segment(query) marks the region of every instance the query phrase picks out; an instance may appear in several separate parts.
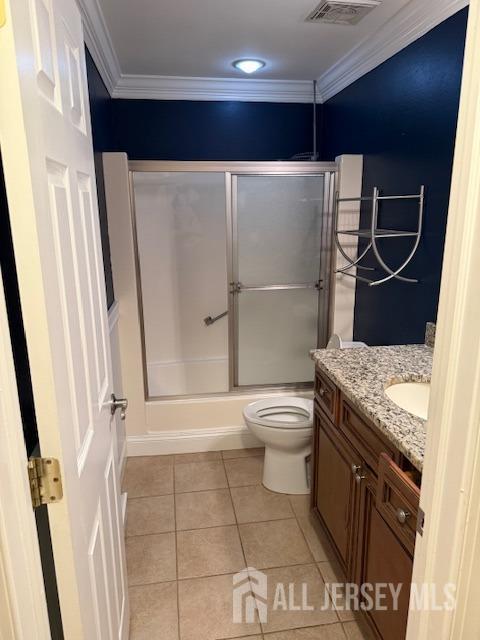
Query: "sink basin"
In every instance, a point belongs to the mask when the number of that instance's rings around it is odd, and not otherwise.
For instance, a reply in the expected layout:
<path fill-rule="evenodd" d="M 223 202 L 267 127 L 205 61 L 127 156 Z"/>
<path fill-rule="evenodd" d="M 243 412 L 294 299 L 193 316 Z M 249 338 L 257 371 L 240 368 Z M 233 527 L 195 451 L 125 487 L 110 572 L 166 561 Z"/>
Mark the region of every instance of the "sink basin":
<path fill-rule="evenodd" d="M 401 408 L 420 418 L 426 420 L 428 416 L 428 411 L 430 391 L 430 383 L 426 382 L 400 382 L 387 387 L 384 394 L 391 400 Z"/>

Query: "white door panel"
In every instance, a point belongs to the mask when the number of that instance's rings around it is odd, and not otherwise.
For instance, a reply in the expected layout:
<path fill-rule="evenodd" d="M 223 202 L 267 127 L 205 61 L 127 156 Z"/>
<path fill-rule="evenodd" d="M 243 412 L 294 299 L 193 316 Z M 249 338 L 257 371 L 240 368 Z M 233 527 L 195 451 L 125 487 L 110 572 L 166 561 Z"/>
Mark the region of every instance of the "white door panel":
<path fill-rule="evenodd" d="M 74 0 L 8 0 L 7 23 L 0 33 L 0 136 L 31 369 L 42 454 L 60 458 L 64 483 L 64 501 L 49 508 L 61 606 L 66 639 L 102 640 L 124 638 L 129 634 L 123 529 L 119 499 L 119 471 L 115 463 L 116 437 L 109 404 L 113 387 L 105 293 L 81 18 Z"/>

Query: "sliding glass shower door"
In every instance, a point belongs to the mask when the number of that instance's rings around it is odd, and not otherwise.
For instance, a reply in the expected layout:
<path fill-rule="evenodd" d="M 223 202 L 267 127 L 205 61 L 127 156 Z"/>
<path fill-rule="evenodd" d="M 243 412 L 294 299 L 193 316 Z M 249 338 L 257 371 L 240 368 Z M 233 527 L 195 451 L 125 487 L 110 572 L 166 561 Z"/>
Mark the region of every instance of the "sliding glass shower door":
<path fill-rule="evenodd" d="M 220 395 L 257 388 L 312 385 L 314 370 L 308 351 L 326 343 L 329 326 L 329 289 L 331 270 L 331 231 L 333 186 L 335 165 L 311 163 L 174 163 L 150 161 L 131 161 L 130 177 L 140 323 L 142 332 L 145 390 L 148 399 L 173 399 L 206 395 Z"/>
<path fill-rule="evenodd" d="M 149 397 L 177 396 L 229 392 L 228 347 L 228 320 L 225 316 L 228 304 L 226 242 L 226 200 L 225 175 L 221 172 L 142 171 L 133 173 L 132 182 L 135 207 L 135 220 L 141 303 L 141 316 L 143 320 L 145 372 Z M 218 317 L 218 321 L 210 323 L 208 317 Z"/>
<path fill-rule="evenodd" d="M 325 197 L 325 175 L 233 175 L 232 188 L 233 240 L 231 298 L 234 350 L 233 374 L 235 387 L 311 383 L 313 372 L 308 350 L 317 347 L 319 326 L 319 292 L 323 286 L 320 279 L 323 216 Z"/>

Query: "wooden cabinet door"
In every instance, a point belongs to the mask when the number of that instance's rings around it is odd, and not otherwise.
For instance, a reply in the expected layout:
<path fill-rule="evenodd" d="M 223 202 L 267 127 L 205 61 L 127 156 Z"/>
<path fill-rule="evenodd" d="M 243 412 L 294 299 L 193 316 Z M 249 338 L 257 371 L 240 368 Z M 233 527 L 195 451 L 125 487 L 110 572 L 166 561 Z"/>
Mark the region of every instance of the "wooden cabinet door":
<path fill-rule="evenodd" d="M 362 485 L 359 497 L 359 537 L 358 542 L 356 583 L 361 584 L 382 585 L 381 593 L 387 595 L 380 603 L 387 610 L 373 609 L 366 612 L 367 618 L 379 637 L 385 640 L 404 640 L 406 634 L 411 580 L 413 567 L 413 559 L 394 532 L 382 517 L 376 507 L 376 480 L 373 476 Z M 398 601 L 398 608 L 393 610 L 393 598 L 389 589 L 382 586 L 391 583 L 395 589 L 402 585 Z"/>
<path fill-rule="evenodd" d="M 356 452 L 322 413 L 316 407 L 315 418 L 315 468 L 314 491 L 314 508 L 326 528 L 342 562 L 346 574 L 350 575 L 350 554 L 355 516 L 355 498 L 357 493 L 354 468 L 361 469 L 361 460 Z"/>

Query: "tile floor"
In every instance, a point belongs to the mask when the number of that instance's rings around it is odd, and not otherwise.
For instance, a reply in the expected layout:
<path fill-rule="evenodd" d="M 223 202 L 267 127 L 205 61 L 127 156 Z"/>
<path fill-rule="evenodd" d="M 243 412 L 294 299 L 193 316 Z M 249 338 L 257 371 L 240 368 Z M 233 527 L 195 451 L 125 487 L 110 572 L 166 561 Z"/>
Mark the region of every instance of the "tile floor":
<path fill-rule="evenodd" d="M 289 496 L 272 493 L 262 487 L 263 448 L 231 451 L 134 458 L 128 458 L 123 487 L 128 493 L 126 536 L 127 564 L 131 611 L 130 640 L 223 640 L 231 638 L 254 640 L 364 640 L 370 637 L 350 612 L 331 609 L 324 611 L 269 611 L 268 623 L 234 624 L 232 620 L 232 575 L 250 565 L 261 570 L 273 581 L 297 585 L 307 582 L 309 601 L 323 601 L 324 582 L 344 582 L 327 542 L 309 515 L 309 499 L 305 496 Z"/>

